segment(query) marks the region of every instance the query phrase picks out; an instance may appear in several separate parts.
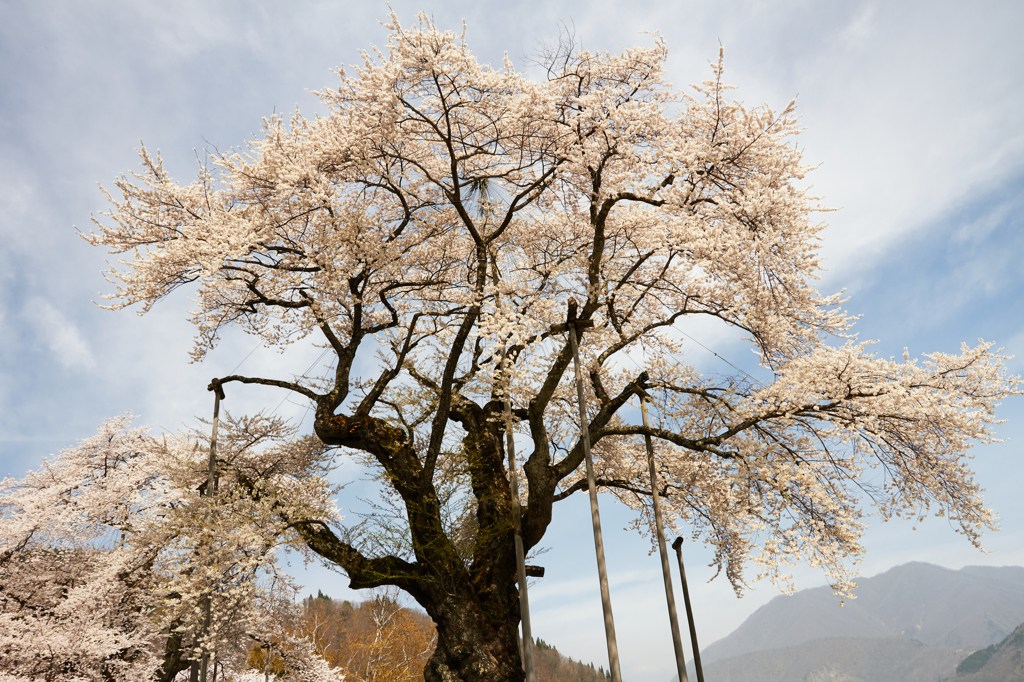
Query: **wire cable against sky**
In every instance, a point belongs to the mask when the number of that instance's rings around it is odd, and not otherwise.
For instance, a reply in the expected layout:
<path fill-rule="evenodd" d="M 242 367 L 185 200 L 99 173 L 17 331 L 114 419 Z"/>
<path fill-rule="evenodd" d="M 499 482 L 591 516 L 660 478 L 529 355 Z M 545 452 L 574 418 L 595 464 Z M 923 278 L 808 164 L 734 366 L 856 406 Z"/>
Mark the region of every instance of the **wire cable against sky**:
<path fill-rule="evenodd" d="M 263 341 L 261 340 L 259 344 L 250 351 L 228 374 L 233 375 L 256 350 L 263 346 Z"/>
<path fill-rule="evenodd" d="M 727 364 L 741 373 L 751 381 L 756 384 L 762 387 L 766 386 L 765 384 L 723 357 L 713 350 L 695 338 L 691 334 L 684 332 L 673 324 L 672 328 L 682 336 L 689 339 Z"/>
<path fill-rule="evenodd" d="M 673 326 L 672 328 L 685 338 L 689 339 L 716 357 L 741 373 L 751 381 L 761 387 L 766 387 L 766 384 L 729 361 L 719 354 L 692 336 L 691 334 L 685 333 Z M 623 351 L 620 355 L 630 361 L 639 370 L 644 371 L 640 364 L 630 356 L 627 352 Z"/>
<path fill-rule="evenodd" d="M 310 372 L 314 366 L 320 362 L 330 349 L 326 347 L 321 354 L 310 365 L 304 373 L 299 376 L 304 376 Z M 273 410 L 271 411 L 270 416 L 273 416 L 290 396 L 290 394 L 286 394 Z"/>

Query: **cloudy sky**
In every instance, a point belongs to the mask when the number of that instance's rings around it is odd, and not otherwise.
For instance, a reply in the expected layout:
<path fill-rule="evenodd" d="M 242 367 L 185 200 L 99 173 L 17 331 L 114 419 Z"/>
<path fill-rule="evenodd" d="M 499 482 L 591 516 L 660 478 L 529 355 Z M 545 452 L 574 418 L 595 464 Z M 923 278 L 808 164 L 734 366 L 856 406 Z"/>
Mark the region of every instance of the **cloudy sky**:
<path fill-rule="evenodd" d="M 192 330 L 185 321 L 187 295 L 172 296 L 146 316 L 100 310 L 92 303 L 112 288 L 101 277 L 106 255 L 75 236 L 105 204 L 98 186 L 135 167 L 138 142 L 162 151 L 171 175 L 186 182 L 195 171 L 197 148 L 241 146 L 271 112 L 318 111 L 311 91 L 337 82 L 330 69 L 359 61 L 359 51 L 385 42 L 384 2 L 116 2 L 0 1 L 0 422 L 0 475 L 21 475 L 48 454 L 91 434 L 102 419 L 130 410 L 158 431 L 173 430 L 212 409 L 206 383 L 242 364 L 242 372 L 278 375 L 306 370 L 317 356 L 304 348 L 280 357 L 241 335 L 229 335 L 202 366 L 187 364 Z M 670 47 L 670 78 L 680 88 L 705 78 L 721 44 L 737 99 L 781 107 L 796 95 L 805 131 L 800 138 L 815 189 L 834 208 L 824 240 L 823 292 L 845 289 L 862 338 L 877 339 L 881 355 L 957 350 L 961 341 L 992 340 L 1024 359 L 1024 136 L 1020 113 L 1024 108 L 1024 4 L 1008 2 L 644 2 L 395 2 L 390 3 L 406 24 L 422 8 L 443 28 L 467 27 L 467 40 L 482 61 L 499 63 L 504 53 L 526 70 L 530 55 L 569 26 L 585 49 L 617 50 L 651 40 L 643 31 L 659 30 Z M 970 564 L 1024 564 L 1024 466 L 1018 452 L 1024 440 L 1024 399 L 1002 406 L 1004 443 L 977 448 L 975 465 L 989 502 L 1002 518 L 1002 531 L 987 537 L 988 555 L 974 550 L 941 519 L 920 526 L 874 523 L 867 535 L 866 576 L 913 559 L 955 568 Z M 571 656 L 606 665 L 586 502 L 583 497 L 558 510 L 541 562 L 549 572 L 531 591 L 535 633 Z M 657 559 L 647 542 L 621 529 L 631 517 L 608 501 L 603 503 L 615 613 L 626 680 L 669 679 L 674 671 Z M 740 600 L 706 567 L 710 553 L 686 546 L 698 625 L 706 643 L 725 635 L 778 591 L 758 584 Z M 310 425 L 305 404 L 283 402 L 279 392 L 251 389 L 231 391 L 226 407 L 237 412 L 268 407 Z M 311 591 L 352 598 L 343 578 L 314 567 L 301 574 Z M 749 363 L 748 352 L 709 331 L 700 341 L 734 363 Z M 692 360 L 707 372 L 730 371 L 716 357 L 694 345 Z M 822 585 L 820 572 L 799 570 L 800 586 Z"/>

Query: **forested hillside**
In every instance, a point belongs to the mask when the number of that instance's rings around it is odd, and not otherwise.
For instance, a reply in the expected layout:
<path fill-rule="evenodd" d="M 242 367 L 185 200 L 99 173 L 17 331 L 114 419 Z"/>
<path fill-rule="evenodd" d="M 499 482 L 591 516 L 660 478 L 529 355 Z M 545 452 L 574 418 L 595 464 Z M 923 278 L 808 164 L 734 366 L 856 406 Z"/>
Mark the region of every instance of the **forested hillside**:
<path fill-rule="evenodd" d="M 386 594 L 362 603 L 335 600 L 319 591 L 317 596 L 310 596 L 303 600 L 301 614 L 292 633 L 312 640 L 318 653 L 333 667 L 343 670 L 346 680 L 365 682 L 419 682 L 423 680 L 423 669 L 435 646 L 436 636 L 434 625 L 426 614 L 420 611 L 403 607 L 392 597 Z M 536 682 L 604 682 L 610 677 L 603 668 L 576 661 L 561 654 L 555 647 L 538 638 L 535 647 Z M 254 645 L 249 660 L 250 668 L 263 672 L 266 659 L 266 648 Z M 280 650 L 272 650 L 269 662 L 270 673 L 276 673 L 284 668 Z"/>
<path fill-rule="evenodd" d="M 1024 622 L 1008 636 L 1000 642 L 974 652 L 958 664 L 956 682 L 1024 682 Z"/>
<path fill-rule="evenodd" d="M 554 647 L 541 639 L 537 639 L 534 651 L 536 678 L 537 682 L 604 682 L 611 679 L 610 674 L 601 666 L 595 668 L 593 664 L 587 664 L 572 659 L 563 655 Z"/>
<path fill-rule="evenodd" d="M 337 601 L 320 593 L 303 600 L 301 614 L 292 633 L 312 641 L 316 650 L 332 668 L 340 668 L 344 673 L 345 679 L 369 682 L 417 682 L 423 679 L 423 669 L 434 648 L 436 639 L 434 626 L 426 614 L 402 607 L 391 595 L 384 594 L 362 603 L 353 604 L 348 601 Z M 263 671 L 266 660 L 265 647 L 255 646 L 250 655 L 249 663 L 252 668 Z M 275 673 L 283 668 L 282 654 L 271 646 L 270 672 Z"/>

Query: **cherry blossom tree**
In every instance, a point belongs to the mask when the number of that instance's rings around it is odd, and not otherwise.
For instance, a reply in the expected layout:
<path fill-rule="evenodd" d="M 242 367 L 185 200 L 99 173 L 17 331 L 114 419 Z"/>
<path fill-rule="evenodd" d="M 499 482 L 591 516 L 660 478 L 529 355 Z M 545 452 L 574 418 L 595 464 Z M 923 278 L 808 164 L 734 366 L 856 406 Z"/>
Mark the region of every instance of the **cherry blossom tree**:
<path fill-rule="evenodd" d="M 117 179 L 110 212 L 85 239 L 127 257 L 110 270 L 112 308 L 140 305 L 142 313 L 181 286 L 196 291 L 194 360 L 201 361 L 231 324 L 275 348 L 309 336 L 331 355 L 328 376 L 227 376 L 222 381 L 278 387 L 310 401 L 317 438 L 374 470 L 387 491 L 377 530 L 286 510 L 280 515 L 314 553 L 345 571 L 354 589 L 394 585 L 410 594 L 437 623 L 438 645 L 424 672 L 428 681 L 522 680 L 517 638 L 519 606 L 501 401 L 510 392 L 517 435 L 528 443 L 520 520 L 526 548 L 537 547 L 551 521 L 555 504 L 586 488 L 569 341 L 551 327 L 565 321 L 568 299 L 578 301 L 580 320 L 594 323 L 580 341 L 599 485 L 650 518 L 643 435 L 655 438 L 667 524 L 715 548 L 715 564 L 739 590 L 748 576 L 745 566 L 784 584 L 786 566 L 802 560 L 824 567 L 839 592 L 849 591 L 867 508 L 887 517 L 936 510 L 977 546 L 982 529 L 995 527 L 967 464 L 970 446 L 992 440 L 995 404 L 1019 390 L 990 343 L 904 360 L 878 358 L 854 334 L 839 297 L 816 292 L 821 205 L 805 192 L 793 102 L 780 111 L 730 101 L 719 58 L 706 82 L 682 93 L 665 80 L 666 47 L 655 34 L 652 45 L 609 55 L 561 47 L 545 56 L 546 78 L 533 81 L 506 61 L 496 67 L 478 63 L 462 36 L 439 30 L 424 16 L 407 28 L 392 15 L 387 49 L 365 54 L 361 66 L 339 71 L 340 86 L 317 93 L 330 113 L 314 118 L 272 116 L 245 151 L 211 153 L 193 183 L 181 186 L 144 147 L 141 172 Z M 702 376 L 688 361 L 680 324 L 704 318 L 741 332 L 774 379 L 763 385 L 745 376 Z M 641 388 L 649 390 L 657 420 L 648 430 L 638 425 L 627 405 Z"/>
<path fill-rule="evenodd" d="M 0 508 L 4 517 L 0 529 L 0 671 L 30 679 L 146 679 L 136 671 L 153 668 L 158 663 L 153 653 L 158 633 L 146 616 L 150 601 L 141 586 L 150 583 L 154 569 L 152 552 L 131 552 L 110 532 L 137 521 L 152 472 L 134 465 L 133 448 L 144 441 L 141 431 L 125 430 L 123 419 L 107 423 L 98 434 L 18 481 L 6 478 L 0 485 Z"/>
<path fill-rule="evenodd" d="M 290 583 L 278 570 L 275 551 L 291 539 L 279 511 L 330 518 L 329 491 L 322 478 L 323 445 L 314 439 L 289 439 L 280 421 L 259 417 L 228 421 L 217 468 L 220 475 L 218 494 L 202 495 L 208 451 L 191 434 L 155 441 L 124 416 L 107 421 L 95 435 L 45 461 L 42 467 L 20 480 L 3 479 L 0 490 L 0 680 L 171 681 L 205 651 L 213 652 L 215 664 L 228 675 L 243 672 L 251 646 L 272 639 L 289 642 L 284 664 L 294 679 L 310 682 L 337 682 L 340 678 L 315 651 L 312 642 L 289 635 L 289 611 L 295 611 Z M 204 627 L 201 605 L 210 598 L 214 616 L 209 628 Z"/>

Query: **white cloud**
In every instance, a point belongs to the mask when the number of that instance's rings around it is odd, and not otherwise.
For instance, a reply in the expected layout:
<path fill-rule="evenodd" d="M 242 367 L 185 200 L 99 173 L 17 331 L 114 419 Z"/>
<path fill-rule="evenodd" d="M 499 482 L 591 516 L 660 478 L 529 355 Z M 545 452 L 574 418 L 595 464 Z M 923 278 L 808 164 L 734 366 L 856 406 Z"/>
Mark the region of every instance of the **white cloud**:
<path fill-rule="evenodd" d="M 37 198 L 31 170 L 10 158 L 10 154 L 5 153 L 5 164 L 0 169 L 0 235 L 9 249 L 16 250 L 29 249 L 37 245 L 39 238 L 38 231 L 24 229 L 27 217 L 31 216 Z"/>
<path fill-rule="evenodd" d="M 90 370 L 96 366 L 96 362 L 87 342 L 75 324 L 45 299 L 34 297 L 28 301 L 23 310 L 23 314 L 30 322 L 38 339 L 50 349 L 62 365 L 67 368 Z"/>
<path fill-rule="evenodd" d="M 874 28 L 873 23 L 876 13 L 876 8 L 873 6 L 867 6 L 860 12 L 854 20 L 849 23 L 842 33 L 842 41 L 849 47 L 855 49 L 862 48 L 872 33 Z"/>
<path fill-rule="evenodd" d="M 963 223 L 956 231 L 952 238 L 953 243 L 963 246 L 968 246 L 984 242 L 991 236 L 994 231 L 1008 220 L 1017 208 L 1018 201 L 1014 201 L 1018 197 L 1014 197 L 1009 201 L 998 202 L 995 206 L 976 217 Z"/>

